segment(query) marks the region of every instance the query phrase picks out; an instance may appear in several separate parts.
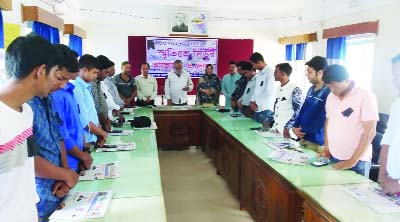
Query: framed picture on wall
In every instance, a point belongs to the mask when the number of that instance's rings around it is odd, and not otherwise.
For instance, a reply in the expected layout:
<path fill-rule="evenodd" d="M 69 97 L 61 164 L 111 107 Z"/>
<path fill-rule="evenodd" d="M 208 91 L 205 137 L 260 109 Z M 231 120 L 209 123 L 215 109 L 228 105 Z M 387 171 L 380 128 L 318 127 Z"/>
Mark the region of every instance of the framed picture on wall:
<path fill-rule="evenodd" d="M 189 13 L 187 12 L 178 11 L 172 16 L 171 21 L 170 32 L 173 33 L 177 33 L 188 34 L 189 32 Z"/>
<path fill-rule="evenodd" d="M 179 11 L 172 15 L 171 20 L 170 31 L 171 35 L 183 35 L 187 36 L 188 35 L 203 36 L 207 36 L 207 23 L 206 14 L 205 12 L 193 11 Z"/>

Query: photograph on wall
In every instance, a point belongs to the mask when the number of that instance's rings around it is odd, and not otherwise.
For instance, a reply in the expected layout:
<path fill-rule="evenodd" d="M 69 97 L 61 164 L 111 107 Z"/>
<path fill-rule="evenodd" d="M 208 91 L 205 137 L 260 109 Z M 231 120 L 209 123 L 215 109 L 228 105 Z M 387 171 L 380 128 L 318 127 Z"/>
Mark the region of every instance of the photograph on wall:
<path fill-rule="evenodd" d="M 204 74 L 206 65 L 211 63 L 214 67 L 215 72 L 217 72 L 217 48 L 218 39 L 207 39 L 175 38 L 153 37 L 146 37 L 146 60 L 150 65 L 150 69 L 149 74 L 157 78 L 165 78 L 169 72 L 173 69 L 173 64 L 175 60 L 181 60 L 183 63 L 183 69 L 190 73 L 193 78 L 198 78 Z"/>
<path fill-rule="evenodd" d="M 172 16 L 171 21 L 171 25 L 170 32 L 173 33 L 183 33 L 181 34 L 189 33 L 189 13 L 187 12 L 177 12 Z"/>
<path fill-rule="evenodd" d="M 190 13 L 190 19 L 189 33 L 191 34 L 195 34 L 206 35 L 207 33 L 207 26 L 206 13 L 204 12 L 199 12 L 195 11 Z"/>

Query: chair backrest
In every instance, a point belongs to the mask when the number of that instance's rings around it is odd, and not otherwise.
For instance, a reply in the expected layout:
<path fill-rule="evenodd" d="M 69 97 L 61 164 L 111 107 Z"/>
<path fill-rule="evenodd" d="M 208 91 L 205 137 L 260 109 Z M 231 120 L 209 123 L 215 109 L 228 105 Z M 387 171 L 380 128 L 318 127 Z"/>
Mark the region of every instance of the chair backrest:
<path fill-rule="evenodd" d="M 381 145 L 380 145 L 383 135 L 382 133 L 377 132 L 372 142 L 373 151 L 372 154 L 372 161 L 371 159 L 372 164 L 377 165 L 378 165 L 379 157 L 380 155 Z"/>
<path fill-rule="evenodd" d="M 387 124 L 388 122 L 389 116 L 388 114 L 380 113 L 379 114 L 379 121 L 377 122 L 376 131 L 379 133 L 384 134 L 387 128 Z"/>

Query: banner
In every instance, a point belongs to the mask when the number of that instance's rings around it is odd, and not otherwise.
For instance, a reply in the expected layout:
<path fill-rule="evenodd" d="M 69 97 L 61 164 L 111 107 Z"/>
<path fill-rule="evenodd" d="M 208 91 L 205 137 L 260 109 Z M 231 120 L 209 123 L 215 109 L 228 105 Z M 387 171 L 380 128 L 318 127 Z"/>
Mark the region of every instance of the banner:
<path fill-rule="evenodd" d="M 214 67 L 214 73 L 217 73 L 217 39 L 201 39 L 179 38 L 146 37 L 146 59 L 150 66 L 150 74 L 157 78 L 165 78 L 169 72 L 173 69 L 173 64 L 175 60 L 182 60 L 183 64 L 183 69 L 190 73 L 193 78 L 200 78 L 205 72 L 206 64 L 212 64 Z"/>

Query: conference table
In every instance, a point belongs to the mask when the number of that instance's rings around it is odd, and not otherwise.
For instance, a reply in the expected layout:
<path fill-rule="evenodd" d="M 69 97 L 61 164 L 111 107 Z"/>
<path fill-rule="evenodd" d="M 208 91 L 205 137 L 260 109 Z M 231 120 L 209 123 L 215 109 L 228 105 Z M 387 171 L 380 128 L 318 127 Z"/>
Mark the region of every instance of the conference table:
<path fill-rule="evenodd" d="M 132 136 L 111 136 L 106 143 L 135 141 L 137 149 L 130 151 L 93 153 L 94 163 L 117 161 L 119 165 L 120 176 L 115 179 L 110 179 L 79 182 L 73 190 L 80 191 L 95 191 L 112 190 L 114 194 L 109 211 L 105 218 L 88 220 L 84 221 L 166 221 L 166 215 L 162 190 L 158 154 L 158 150 L 183 149 L 189 146 L 199 146 L 215 166 L 217 174 L 225 180 L 231 192 L 240 202 L 240 208 L 247 211 L 256 222 L 334 222 L 338 221 L 345 222 L 387 222 L 400 221 L 400 213 L 379 214 L 342 190 L 342 185 L 369 186 L 375 186 L 374 182 L 351 171 L 345 171 L 333 170 L 331 166 L 317 167 L 309 165 L 304 166 L 290 165 L 271 160 L 266 157 L 274 150 L 265 142 L 279 140 L 278 138 L 263 138 L 250 128 L 262 126 L 251 119 L 243 117 L 234 118 L 225 113 L 220 113 L 214 108 L 206 108 L 186 106 L 164 106 L 155 108 L 140 108 L 135 110 L 133 115 L 127 116 L 126 120 L 138 116 L 147 116 L 156 122 L 158 130 L 135 130 Z M 305 153 L 315 155 L 314 151 L 304 150 Z M 126 125 L 121 129 L 133 129 Z"/>

